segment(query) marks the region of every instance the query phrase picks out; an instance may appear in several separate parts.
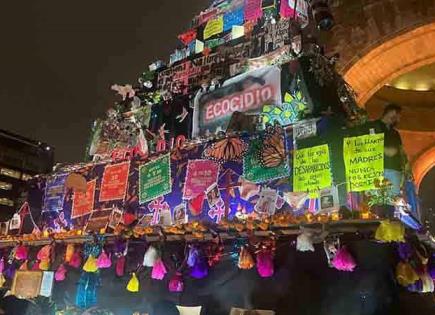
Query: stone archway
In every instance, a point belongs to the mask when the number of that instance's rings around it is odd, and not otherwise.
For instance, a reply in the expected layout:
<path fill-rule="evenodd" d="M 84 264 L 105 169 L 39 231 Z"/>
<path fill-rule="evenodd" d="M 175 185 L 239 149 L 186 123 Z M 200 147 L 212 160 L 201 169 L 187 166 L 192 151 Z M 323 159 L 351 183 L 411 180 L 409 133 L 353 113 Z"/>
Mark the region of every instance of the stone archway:
<path fill-rule="evenodd" d="M 362 106 L 381 88 L 396 77 L 425 65 L 430 64 L 435 62 L 435 22 L 417 28 L 413 30 L 397 36 L 390 40 L 381 44 L 356 61 L 346 72 L 344 76 L 346 81 L 350 84 L 356 93 L 358 105 Z"/>
<path fill-rule="evenodd" d="M 426 174 L 434 167 L 435 167 L 435 146 L 422 153 L 413 164 L 413 172 L 416 185 L 417 188 L 419 188 L 421 183 L 423 180 Z"/>

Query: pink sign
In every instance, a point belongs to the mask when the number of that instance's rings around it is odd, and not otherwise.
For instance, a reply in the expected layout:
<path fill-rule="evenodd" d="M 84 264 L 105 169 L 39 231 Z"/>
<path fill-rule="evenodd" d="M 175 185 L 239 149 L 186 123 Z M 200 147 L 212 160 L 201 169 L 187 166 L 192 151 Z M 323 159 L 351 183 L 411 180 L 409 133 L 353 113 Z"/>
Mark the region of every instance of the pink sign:
<path fill-rule="evenodd" d="M 280 13 L 281 17 L 285 18 L 289 18 L 294 17 L 294 13 L 295 15 L 294 9 L 290 7 L 289 2 L 290 1 L 285 0 L 283 1 L 281 1 Z"/>
<path fill-rule="evenodd" d="M 213 184 L 217 182 L 219 169 L 219 164 L 209 160 L 189 160 L 187 168 L 186 178 L 183 195 L 185 199 L 189 200 L 196 197 L 201 194 L 205 194 L 205 191 Z"/>
<path fill-rule="evenodd" d="M 262 0 L 245 0 L 245 9 L 244 13 L 245 17 L 245 21 L 255 21 L 261 18 L 263 14 L 262 9 Z"/>

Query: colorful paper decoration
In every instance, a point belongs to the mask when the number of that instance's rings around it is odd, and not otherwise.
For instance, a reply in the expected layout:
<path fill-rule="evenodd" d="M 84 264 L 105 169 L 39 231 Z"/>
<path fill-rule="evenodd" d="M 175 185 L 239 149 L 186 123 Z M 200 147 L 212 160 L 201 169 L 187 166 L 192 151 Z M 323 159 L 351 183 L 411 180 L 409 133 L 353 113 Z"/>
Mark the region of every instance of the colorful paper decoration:
<path fill-rule="evenodd" d="M 170 215 L 170 208 L 167 202 L 165 201 L 163 196 L 161 196 L 156 199 L 148 204 L 148 207 L 149 211 L 153 213 L 153 217 L 151 223 L 153 225 L 155 225 L 160 224 L 163 212 L 169 212 Z M 165 225 L 169 225 L 171 224 L 167 224 Z"/>
<path fill-rule="evenodd" d="M 216 223 L 219 224 L 225 216 L 225 207 L 223 202 L 222 200 L 219 202 L 209 210 L 208 214 L 211 219 L 215 220 Z"/>
<path fill-rule="evenodd" d="M 73 219 L 87 215 L 91 213 L 94 208 L 94 202 L 96 186 L 96 179 L 91 181 L 87 182 L 86 191 L 84 192 L 75 191 L 74 194 L 72 206 L 71 217 Z"/>
<path fill-rule="evenodd" d="M 105 168 L 101 184 L 99 200 L 100 202 L 105 201 L 120 200 L 124 199 L 128 183 L 128 178 L 130 166 L 130 162 L 125 162 L 117 164 L 111 165 L 107 165 Z"/>
<path fill-rule="evenodd" d="M 43 211 L 53 211 L 57 212 L 62 210 L 63 208 L 65 193 L 65 181 L 68 175 L 69 174 L 59 174 L 55 175 L 48 180 L 47 179 L 44 197 L 44 202 Z"/>
<path fill-rule="evenodd" d="M 374 134 L 372 135 L 365 135 L 357 137 L 345 138 L 343 149 L 346 172 L 347 191 L 357 192 L 376 189 L 374 180 L 383 178 L 384 170 L 384 134 Z"/>
<path fill-rule="evenodd" d="M 244 17 L 246 21 L 255 21 L 261 18 L 263 14 L 262 7 L 262 0 L 245 0 L 244 13 Z"/>
<path fill-rule="evenodd" d="M 218 17 L 208 21 L 204 29 L 204 34 L 203 36 L 204 40 L 205 40 L 215 35 L 222 33 L 224 30 L 224 19 L 222 15 Z"/>
<path fill-rule="evenodd" d="M 260 158 L 260 154 L 262 146 L 262 141 L 258 139 L 250 141 L 250 146 L 248 151 L 244 158 L 243 169 L 243 177 L 248 181 L 256 183 L 261 183 L 270 180 L 284 177 L 289 176 L 290 172 L 290 168 L 287 160 L 285 159 L 283 163 L 282 163 L 276 167 L 266 167 L 262 165 Z"/>
<path fill-rule="evenodd" d="M 244 8 L 242 7 L 232 11 L 230 11 L 224 14 L 223 18 L 224 22 L 223 31 L 225 32 L 230 30 L 235 26 L 243 26 L 244 22 Z"/>
<path fill-rule="evenodd" d="M 303 149 L 295 150 L 294 155 L 293 183 L 294 185 L 293 190 L 296 192 L 308 192 L 313 197 L 318 197 L 320 189 L 331 187 L 332 183 L 332 179 L 330 163 L 330 158 L 328 144 L 319 146 Z"/>
<path fill-rule="evenodd" d="M 184 199 L 191 199 L 205 193 L 205 192 L 212 184 L 217 182 L 219 170 L 219 164 L 212 161 L 206 160 L 189 160 L 188 163 L 183 195 Z"/>
<path fill-rule="evenodd" d="M 170 155 L 164 155 L 164 156 L 140 166 L 139 169 L 139 195 L 140 203 L 142 204 L 161 196 L 170 193 L 172 190 L 171 178 L 170 159 Z"/>

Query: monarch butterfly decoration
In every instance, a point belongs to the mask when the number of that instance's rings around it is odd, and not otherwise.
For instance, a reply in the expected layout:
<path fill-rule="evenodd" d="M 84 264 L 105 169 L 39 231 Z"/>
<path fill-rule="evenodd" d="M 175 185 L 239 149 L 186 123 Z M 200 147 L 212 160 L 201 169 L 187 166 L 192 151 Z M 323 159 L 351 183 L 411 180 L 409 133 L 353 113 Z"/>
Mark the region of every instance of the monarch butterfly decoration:
<path fill-rule="evenodd" d="M 224 163 L 230 161 L 241 161 L 245 153 L 247 152 L 248 146 L 242 139 L 235 137 L 230 137 L 218 141 L 212 144 L 205 149 L 203 154 L 205 158 L 207 158 L 219 163 Z"/>
<path fill-rule="evenodd" d="M 279 166 L 286 161 L 285 142 L 283 129 L 278 125 L 270 126 L 267 128 L 262 147 L 259 152 L 259 160 L 262 166 L 266 168 L 273 168 Z"/>

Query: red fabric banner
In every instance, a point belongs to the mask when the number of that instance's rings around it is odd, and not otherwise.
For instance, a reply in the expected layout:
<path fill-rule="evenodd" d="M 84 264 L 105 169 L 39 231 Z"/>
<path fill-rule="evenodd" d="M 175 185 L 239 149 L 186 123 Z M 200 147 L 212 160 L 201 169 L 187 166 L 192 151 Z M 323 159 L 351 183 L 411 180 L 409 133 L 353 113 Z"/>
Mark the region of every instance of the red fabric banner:
<path fill-rule="evenodd" d="M 119 164 L 109 165 L 105 168 L 102 181 L 101 186 L 99 201 L 108 201 L 124 199 L 128 183 L 128 179 L 130 163 L 129 162 L 125 162 Z"/>
<path fill-rule="evenodd" d="M 76 191 L 74 192 L 72 208 L 71 214 L 71 218 L 73 219 L 84 216 L 91 213 L 94 207 L 94 201 L 96 185 L 96 179 L 91 181 L 87 182 L 86 192 L 82 192 Z"/>

